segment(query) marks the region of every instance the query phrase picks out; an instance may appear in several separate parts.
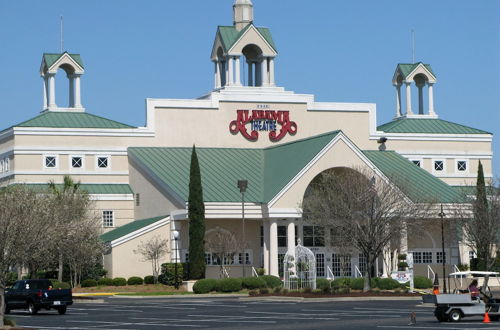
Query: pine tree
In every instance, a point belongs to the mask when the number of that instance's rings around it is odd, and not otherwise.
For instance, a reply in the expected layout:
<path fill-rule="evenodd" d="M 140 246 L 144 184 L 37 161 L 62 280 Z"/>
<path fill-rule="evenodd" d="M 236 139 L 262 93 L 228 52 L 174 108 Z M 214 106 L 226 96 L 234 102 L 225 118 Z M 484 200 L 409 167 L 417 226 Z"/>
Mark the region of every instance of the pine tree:
<path fill-rule="evenodd" d="M 205 214 L 200 169 L 196 152 L 195 146 L 193 145 L 191 158 L 189 190 L 188 207 L 189 229 L 189 279 L 200 279 L 205 277 L 205 256 L 204 245 L 205 223 Z"/>
<path fill-rule="evenodd" d="M 487 196 L 484 177 L 483 166 L 479 160 L 476 188 L 476 199 L 474 205 L 475 228 L 472 229 L 476 231 L 477 243 L 476 241 L 476 246 L 479 265 L 478 265 L 481 270 L 487 270 L 489 265 L 490 249 L 489 239 L 487 239 L 490 235 L 488 204 Z"/>

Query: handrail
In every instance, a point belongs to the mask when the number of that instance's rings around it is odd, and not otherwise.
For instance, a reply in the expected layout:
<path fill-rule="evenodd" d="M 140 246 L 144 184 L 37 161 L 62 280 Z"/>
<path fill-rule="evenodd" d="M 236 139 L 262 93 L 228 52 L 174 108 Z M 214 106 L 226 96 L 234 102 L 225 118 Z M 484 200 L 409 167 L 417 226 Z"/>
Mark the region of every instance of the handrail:
<path fill-rule="evenodd" d="M 460 276 L 460 289 L 463 289 L 463 278 L 464 277 Z M 453 265 L 454 272 L 460 272 L 460 269 L 456 266 L 458 265 Z M 456 276 L 455 277 L 456 279 Z"/>
<path fill-rule="evenodd" d="M 355 278 L 359 277 L 357 276 L 358 273 L 360 278 L 361 277 L 363 277 L 363 276 L 361 272 L 357 266 L 358 265 L 354 265 L 355 269 Z"/>
<path fill-rule="evenodd" d="M 332 280 L 332 282 L 335 278 L 335 277 L 330 266 L 327 265 L 327 278 L 328 280 Z"/>
<path fill-rule="evenodd" d="M 230 277 L 228 272 L 226 268 L 227 267 L 222 266 L 224 276 L 227 278 L 228 278 Z"/>
<path fill-rule="evenodd" d="M 435 273 L 430 266 L 431 265 L 427 265 L 427 277 L 432 280 L 434 280 L 435 276 Z M 432 278 L 428 275 L 430 275 L 431 272 L 432 274 Z"/>
<path fill-rule="evenodd" d="M 252 275 L 256 277 L 260 277 L 259 276 L 255 268 L 255 267 L 252 266 L 251 269 L 252 267 Z"/>

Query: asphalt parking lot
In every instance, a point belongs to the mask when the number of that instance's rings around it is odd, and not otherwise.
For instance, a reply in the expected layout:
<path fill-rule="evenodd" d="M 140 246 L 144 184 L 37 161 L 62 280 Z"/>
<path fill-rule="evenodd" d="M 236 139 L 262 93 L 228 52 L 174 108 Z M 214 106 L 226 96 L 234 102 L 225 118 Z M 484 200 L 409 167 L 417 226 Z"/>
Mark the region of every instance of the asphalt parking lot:
<path fill-rule="evenodd" d="M 434 317 L 432 306 L 424 306 L 418 301 L 382 301 L 312 302 L 253 300 L 239 298 L 220 297 L 200 298 L 105 298 L 103 303 L 77 303 L 69 308 L 66 315 L 59 315 L 54 311 L 40 311 L 38 315 L 31 316 L 25 311 L 13 311 L 10 316 L 15 318 L 19 326 L 40 329 L 111 329 L 115 330 L 126 329 L 185 329 L 189 328 L 210 329 L 372 329 L 500 329 L 500 322 L 482 323 L 482 317 L 470 318 L 458 323 L 438 323 Z M 410 311 L 415 311 L 417 316 L 417 325 L 408 325 Z"/>

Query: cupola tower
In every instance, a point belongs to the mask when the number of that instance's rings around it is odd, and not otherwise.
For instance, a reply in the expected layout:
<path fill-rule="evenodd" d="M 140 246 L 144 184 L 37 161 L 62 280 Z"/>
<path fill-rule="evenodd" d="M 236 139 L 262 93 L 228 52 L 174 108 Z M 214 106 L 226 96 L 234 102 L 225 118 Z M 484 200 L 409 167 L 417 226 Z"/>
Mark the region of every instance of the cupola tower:
<path fill-rule="evenodd" d="M 241 31 L 244 27 L 253 22 L 253 5 L 251 0 L 236 0 L 233 6 L 233 17 L 234 25 L 237 31 Z"/>

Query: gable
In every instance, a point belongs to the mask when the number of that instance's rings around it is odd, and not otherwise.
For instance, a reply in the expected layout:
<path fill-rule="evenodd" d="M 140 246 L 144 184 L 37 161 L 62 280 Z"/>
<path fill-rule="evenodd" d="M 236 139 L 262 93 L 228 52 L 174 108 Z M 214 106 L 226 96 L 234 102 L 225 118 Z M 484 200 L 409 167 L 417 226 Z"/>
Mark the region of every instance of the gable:
<path fill-rule="evenodd" d="M 229 54 L 241 54 L 244 47 L 250 44 L 257 45 L 262 51 L 262 56 L 276 56 L 277 54 L 276 50 L 272 47 L 272 38 L 270 43 L 259 30 L 254 26 L 250 24 L 247 28 L 243 30 L 241 34 L 228 51 Z M 270 37 L 270 33 L 268 33 L 268 37 Z M 263 30 L 268 32 L 267 29 Z"/>
<path fill-rule="evenodd" d="M 75 71 L 72 73 L 82 74 L 84 73 L 83 62 L 79 54 L 70 54 L 66 52 L 61 54 L 51 53 L 43 53 L 42 64 L 40 70 L 40 72 L 42 75 L 48 72 L 56 74 L 59 68 L 66 65 L 72 68 Z"/>
<path fill-rule="evenodd" d="M 432 70 L 431 66 L 429 64 L 425 64 L 421 62 L 412 64 L 404 63 L 399 63 L 393 77 L 393 83 L 396 83 L 398 76 L 401 76 L 403 80 L 412 81 L 416 75 L 420 74 L 424 74 L 428 78 L 429 82 L 434 83 L 436 82 L 436 77 Z"/>

